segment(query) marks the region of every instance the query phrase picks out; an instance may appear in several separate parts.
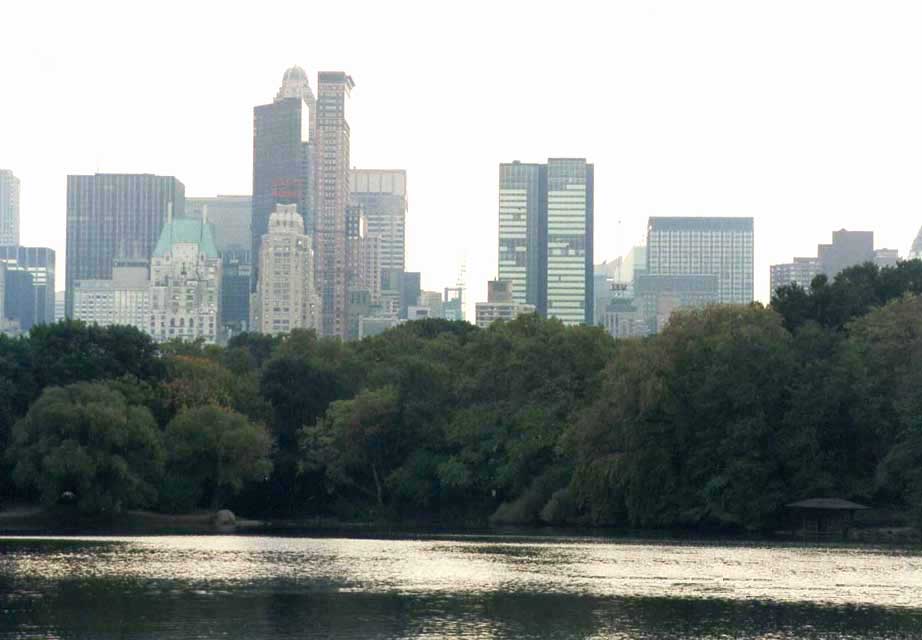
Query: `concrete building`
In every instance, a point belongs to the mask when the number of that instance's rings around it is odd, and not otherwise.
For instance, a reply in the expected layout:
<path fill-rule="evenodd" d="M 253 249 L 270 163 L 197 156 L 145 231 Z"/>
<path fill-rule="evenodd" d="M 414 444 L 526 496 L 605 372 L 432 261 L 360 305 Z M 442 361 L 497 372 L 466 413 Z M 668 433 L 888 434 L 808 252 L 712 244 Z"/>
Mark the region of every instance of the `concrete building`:
<path fill-rule="evenodd" d="M 259 250 L 263 235 L 267 233 L 269 219 L 277 204 L 295 204 L 310 230 L 313 223 L 312 208 L 314 169 L 314 156 L 311 144 L 315 136 L 316 104 L 306 73 L 300 67 L 294 66 L 285 71 L 280 89 L 272 103 L 254 107 L 252 215 L 250 229 L 250 253 L 253 266 L 251 290 L 255 291 L 258 280 Z"/>
<path fill-rule="evenodd" d="M 778 288 L 791 284 L 796 284 L 805 290 L 809 290 L 813 279 L 822 272 L 818 259 L 813 257 L 795 257 L 791 263 L 771 265 L 770 270 L 770 283 L 772 295 L 776 292 Z"/>
<path fill-rule="evenodd" d="M 635 282 L 635 296 L 634 303 L 639 312 L 646 333 L 651 334 L 657 333 L 665 327 L 674 312 L 683 309 L 700 308 L 709 304 L 724 303 L 721 299 L 720 277 L 716 274 L 702 275 L 648 275 L 638 276 Z"/>
<path fill-rule="evenodd" d="M 351 201 L 361 207 L 367 220 L 367 232 L 369 236 L 380 238 L 380 261 L 382 269 L 405 270 L 405 250 L 406 216 L 408 207 L 407 192 L 407 179 L 405 170 L 381 170 L 351 169 Z"/>
<path fill-rule="evenodd" d="M 874 250 L 874 262 L 877 266 L 882 268 L 889 267 L 896 267 L 900 260 L 899 251 L 896 249 L 889 249 L 883 248 Z"/>
<path fill-rule="evenodd" d="M 512 282 L 500 280 L 488 281 L 488 301 L 475 304 L 476 325 L 481 328 L 487 328 L 494 322 L 498 320 L 509 321 L 514 319 L 523 314 L 536 312 L 534 305 L 520 303 L 515 301 L 515 295 Z"/>
<path fill-rule="evenodd" d="M 609 301 L 602 315 L 602 325 L 614 339 L 623 339 L 645 335 L 648 331 L 639 308 L 634 304 L 634 300 L 629 298 L 614 298 Z"/>
<path fill-rule="evenodd" d="M 7 317 L 19 320 L 21 331 L 27 331 L 35 324 L 48 324 L 54 322 L 55 300 L 56 255 L 53 249 L 42 247 L 0 246 L 0 261 L 6 266 L 7 278 L 15 278 L 18 283 L 16 296 L 8 293 Z"/>
<path fill-rule="evenodd" d="M 869 231 L 849 231 L 843 229 L 832 232 L 832 244 L 819 244 L 817 253 L 820 270 L 831 280 L 843 270 L 848 267 L 874 261 L 874 233 Z"/>
<path fill-rule="evenodd" d="M 54 322 L 59 322 L 65 319 L 65 291 L 57 291 L 54 295 Z"/>
<path fill-rule="evenodd" d="M 316 292 L 314 268 L 314 257 L 311 238 L 304 231 L 304 222 L 295 205 L 277 205 L 274 213 L 270 216 L 267 233 L 263 235 L 259 253 L 260 257 L 259 280 L 256 293 L 254 297 L 252 325 L 256 331 L 271 335 L 287 334 L 294 329 L 318 329 L 321 315 L 320 300 Z"/>
<path fill-rule="evenodd" d="M 75 282 L 73 318 L 87 323 L 103 326 L 122 325 L 135 327 L 147 333 L 150 329 L 150 291 L 149 266 L 146 261 L 116 261 L 111 279 L 101 280 L 79 280 Z"/>
<path fill-rule="evenodd" d="M 910 251 L 909 255 L 909 259 L 922 259 L 922 229 L 920 229 L 913 241 Z"/>
<path fill-rule="evenodd" d="M 647 259 L 646 276 L 713 276 L 717 278 L 717 302 L 724 304 L 750 304 L 753 300 L 753 219 L 742 217 L 651 217 L 648 224 Z"/>
<path fill-rule="evenodd" d="M 359 318 L 359 339 L 379 335 L 392 328 L 396 327 L 401 321 L 394 316 L 370 316 Z"/>
<path fill-rule="evenodd" d="M 112 278 L 112 270 L 115 259 L 138 260 L 150 260 L 159 239 L 170 208 L 175 218 L 181 218 L 185 211 L 185 186 L 174 177 L 145 174 L 97 174 L 67 176 L 66 298 L 65 313 L 72 318 L 74 283 L 78 280 L 107 280 Z"/>
<path fill-rule="evenodd" d="M 442 294 L 436 291 L 421 291 L 419 297 L 418 306 L 429 308 L 431 318 L 444 318 L 443 305 L 443 301 Z"/>
<path fill-rule="evenodd" d="M 150 265 L 150 309 L 148 331 L 157 342 L 175 339 L 190 340 L 202 339 L 207 345 L 222 342 L 221 303 L 222 261 L 214 241 L 213 233 L 209 223 L 189 218 L 174 218 L 166 222 L 153 252 Z"/>
<path fill-rule="evenodd" d="M 347 328 L 346 305 L 348 293 L 346 211 L 351 198 L 350 175 L 350 131 L 347 115 L 349 97 L 354 84 L 350 76 L 342 72 L 319 72 L 318 77 L 318 92 L 316 118 L 315 159 L 314 238 L 316 279 L 322 300 L 322 335 L 346 338 Z"/>
<path fill-rule="evenodd" d="M 0 246 L 15 246 L 19 244 L 20 240 L 20 181 L 10 170 L 0 169 Z"/>
<path fill-rule="evenodd" d="M 445 320 L 458 321 L 465 321 L 466 317 L 464 307 L 464 287 L 445 287 L 442 307 Z"/>

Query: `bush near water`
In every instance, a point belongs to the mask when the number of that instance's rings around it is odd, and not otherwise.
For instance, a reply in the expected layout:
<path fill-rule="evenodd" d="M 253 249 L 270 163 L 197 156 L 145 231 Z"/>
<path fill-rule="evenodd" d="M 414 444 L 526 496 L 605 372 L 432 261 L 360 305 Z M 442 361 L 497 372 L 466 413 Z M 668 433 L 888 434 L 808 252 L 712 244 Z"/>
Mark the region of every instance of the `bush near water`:
<path fill-rule="evenodd" d="M 346 520 L 387 519 L 421 523 L 584 524 L 641 527 L 725 527 L 768 531 L 780 525 L 784 504 L 805 497 L 838 496 L 906 512 L 922 523 L 922 262 L 912 260 L 884 270 L 869 264 L 848 269 L 832 281 L 819 276 L 808 291 L 791 285 L 775 292 L 771 306 L 718 306 L 678 313 L 659 336 L 615 342 L 597 327 L 570 327 L 531 315 L 481 330 L 465 323 L 431 320 L 409 323 L 375 337 L 349 344 L 297 330 L 286 337 L 240 334 L 225 349 L 186 343 L 155 344 L 140 331 L 124 327 L 101 328 L 71 321 L 35 328 L 27 338 L 0 337 L 0 493 L 5 501 L 55 503 L 69 491 L 82 511 L 98 514 L 142 507 L 168 512 L 225 507 L 252 517 L 335 517 Z"/>

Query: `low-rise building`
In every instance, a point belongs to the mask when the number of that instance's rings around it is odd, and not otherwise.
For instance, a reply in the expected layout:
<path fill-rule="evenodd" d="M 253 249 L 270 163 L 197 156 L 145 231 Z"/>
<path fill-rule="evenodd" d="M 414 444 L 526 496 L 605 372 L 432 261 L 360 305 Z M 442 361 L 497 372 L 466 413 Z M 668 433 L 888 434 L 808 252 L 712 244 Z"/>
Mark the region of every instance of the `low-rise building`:
<path fill-rule="evenodd" d="M 73 298 L 74 310 L 73 317 L 89 324 L 97 324 L 101 326 L 123 325 L 135 327 L 147 333 L 149 326 L 150 302 L 150 286 L 147 262 L 142 260 L 119 260 L 113 267 L 111 279 L 91 279 L 75 281 Z"/>
<path fill-rule="evenodd" d="M 528 313 L 534 313 L 536 309 L 534 305 L 515 302 L 513 294 L 512 282 L 504 280 L 488 281 L 488 301 L 477 303 L 475 307 L 476 321 L 477 326 L 485 329 L 498 320 L 508 321 L 513 320 L 520 315 Z"/>

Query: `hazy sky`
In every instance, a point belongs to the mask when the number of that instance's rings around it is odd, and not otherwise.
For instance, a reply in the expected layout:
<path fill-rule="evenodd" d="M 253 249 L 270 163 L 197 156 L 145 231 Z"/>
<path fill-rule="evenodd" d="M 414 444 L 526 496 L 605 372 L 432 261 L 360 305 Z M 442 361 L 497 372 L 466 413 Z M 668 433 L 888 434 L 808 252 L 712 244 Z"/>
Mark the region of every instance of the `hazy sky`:
<path fill-rule="evenodd" d="M 143 172 L 178 176 L 190 197 L 251 192 L 253 106 L 272 101 L 285 69 L 295 63 L 307 69 L 315 92 L 317 70 L 344 70 L 355 80 L 351 109 L 352 165 L 365 168 L 406 168 L 409 188 L 408 269 L 422 271 L 425 290 L 453 284 L 465 255 L 470 301 L 485 298 L 485 280 L 496 275 L 497 163 L 510 160 L 541 161 L 550 156 L 584 156 L 596 164 L 595 261 L 615 257 L 642 240 L 649 215 L 738 215 L 756 218 L 756 297 L 768 297 L 768 264 L 813 253 L 838 228 L 876 231 L 876 245 L 906 252 L 922 221 L 922 2 L 823 0 L 592 2 L 562 1 L 422 2 L 111 2 L 4 2 L 0 43 L 0 168 L 11 168 L 22 180 L 22 243 L 57 249 L 59 290 L 63 285 L 66 174 L 70 173 Z"/>

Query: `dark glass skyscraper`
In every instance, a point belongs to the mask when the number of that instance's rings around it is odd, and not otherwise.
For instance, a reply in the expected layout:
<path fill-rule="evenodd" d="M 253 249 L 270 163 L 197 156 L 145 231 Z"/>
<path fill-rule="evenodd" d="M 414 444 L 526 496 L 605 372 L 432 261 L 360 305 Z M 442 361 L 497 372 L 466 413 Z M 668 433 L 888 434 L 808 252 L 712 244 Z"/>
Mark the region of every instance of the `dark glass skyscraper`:
<path fill-rule="evenodd" d="M 498 279 L 512 283 L 513 301 L 520 304 L 533 304 L 540 315 L 546 315 L 547 294 L 547 165 L 541 164 L 513 162 L 501 164 L 499 174 L 499 240 Z"/>
<path fill-rule="evenodd" d="M 277 204 L 296 204 L 308 230 L 312 228 L 313 221 L 311 204 L 312 194 L 312 153 L 310 144 L 313 137 L 314 110 L 315 102 L 306 74 L 300 67 L 292 67 L 285 72 L 281 89 L 272 103 L 254 107 L 253 180 L 251 235 L 251 256 L 253 268 L 251 287 L 254 291 L 258 280 L 259 250 L 263 234 L 267 233 L 269 217 Z"/>
<path fill-rule="evenodd" d="M 185 190 L 183 183 L 173 177 L 144 174 L 97 174 L 93 175 L 72 175 L 67 178 L 66 297 L 65 310 L 68 317 L 72 317 L 74 281 L 86 279 L 111 279 L 113 263 L 115 258 L 149 260 L 167 216 L 168 208 L 172 205 L 174 217 L 184 216 Z"/>
<path fill-rule="evenodd" d="M 55 250 L 42 247 L 0 246 L 0 263 L 4 264 L 6 273 L 5 314 L 8 319 L 18 320 L 21 331 L 28 331 L 33 324 L 54 322 Z"/>

